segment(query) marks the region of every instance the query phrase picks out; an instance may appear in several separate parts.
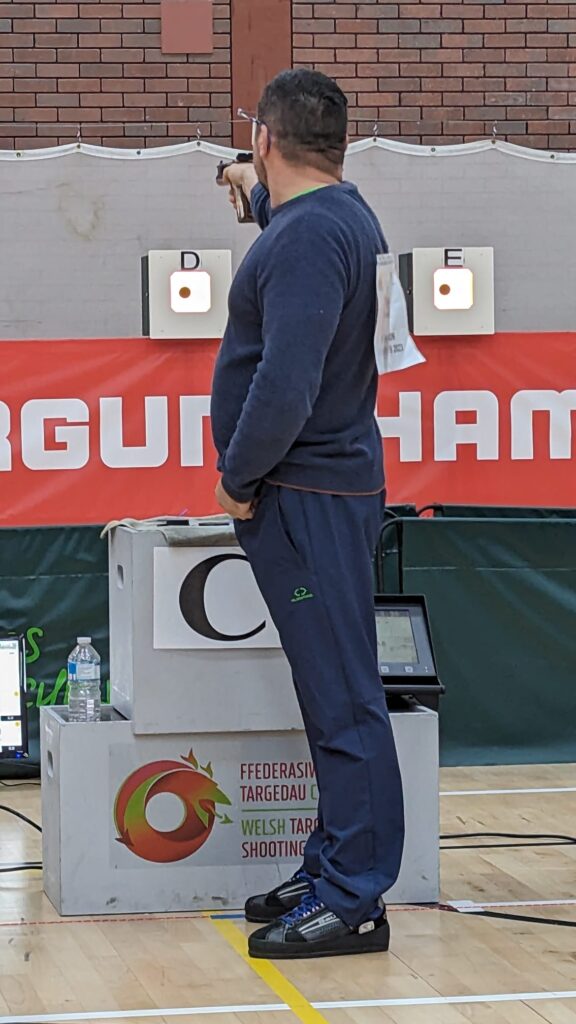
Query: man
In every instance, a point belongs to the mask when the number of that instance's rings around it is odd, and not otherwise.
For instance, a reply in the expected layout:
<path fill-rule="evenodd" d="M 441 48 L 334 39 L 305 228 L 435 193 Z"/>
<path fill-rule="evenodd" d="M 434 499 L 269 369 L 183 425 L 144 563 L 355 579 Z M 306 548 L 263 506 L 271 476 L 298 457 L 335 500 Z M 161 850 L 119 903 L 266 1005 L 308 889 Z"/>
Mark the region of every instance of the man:
<path fill-rule="evenodd" d="M 251 956 L 279 958 L 312 957 L 387 950 L 390 932 L 382 896 L 397 878 L 402 854 L 404 825 L 401 784 L 396 753 L 377 663 L 371 563 L 383 520 L 384 490 L 382 444 L 374 413 L 377 387 L 374 345 L 376 310 L 376 256 L 388 250 L 377 219 L 353 185 L 341 181 L 347 139 L 347 100 L 338 85 L 323 75 L 309 70 L 284 71 L 265 88 L 254 123 L 254 165 L 234 165 L 225 172 L 227 184 L 244 189 L 262 233 L 239 268 L 230 292 L 228 326 L 218 358 L 213 385 L 212 424 L 222 477 L 216 493 L 221 507 L 235 519 L 236 531 L 277 628 L 291 668 L 316 771 L 319 793 L 318 825 L 307 844 L 302 869 L 287 883 L 246 903 L 247 920 L 268 923 L 249 938 Z"/>

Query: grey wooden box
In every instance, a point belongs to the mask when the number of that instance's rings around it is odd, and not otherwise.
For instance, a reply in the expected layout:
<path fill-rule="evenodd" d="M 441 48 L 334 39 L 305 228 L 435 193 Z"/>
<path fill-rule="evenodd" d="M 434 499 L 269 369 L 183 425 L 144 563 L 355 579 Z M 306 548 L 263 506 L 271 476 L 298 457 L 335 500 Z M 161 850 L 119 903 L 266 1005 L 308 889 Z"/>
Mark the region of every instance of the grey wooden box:
<path fill-rule="evenodd" d="M 44 890 L 61 915 L 73 915 L 241 909 L 248 896 L 275 886 L 300 864 L 303 844 L 315 821 L 316 787 L 305 734 L 298 731 L 244 732 L 135 736 L 131 722 L 107 708 L 102 723 L 68 724 L 66 707 L 41 708 L 41 735 Z M 437 902 L 439 895 L 439 853 L 438 718 L 435 712 L 420 707 L 390 715 L 400 760 L 406 808 L 406 840 L 400 878 L 385 898 L 392 903 Z M 202 823 L 194 812 L 203 799 Z"/>

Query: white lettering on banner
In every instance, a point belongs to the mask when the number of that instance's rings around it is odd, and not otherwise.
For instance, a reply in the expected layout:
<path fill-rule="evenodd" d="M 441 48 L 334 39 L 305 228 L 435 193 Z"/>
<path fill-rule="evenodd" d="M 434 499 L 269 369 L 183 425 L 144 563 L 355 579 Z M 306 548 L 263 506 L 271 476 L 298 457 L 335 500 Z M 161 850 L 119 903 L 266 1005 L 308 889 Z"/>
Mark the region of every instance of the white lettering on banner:
<path fill-rule="evenodd" d="M 534 456 L 534 436 L 533 413 L 538 412 L 545 412 L 549 414 L 549 453 L 551 459 L 570 459 L 572 455 L 572 413 L 576 411 L 576 390 L 568 390 L 561 392 L 550 390 L 523 390 L 515 394 L 511 401 L 511 456 L 513 460 L 532 460 Z"/>
<path fill-rule="evenodd" d="M 12 455 L 9 437 L 11 421 L 10 413 L 10 409 L 4 402 L 0 402 L 0 471 L 10 471 L 12 467 Z"/>
<path fill-rule="evenodd" d="M 180 396 L 180 440 L 181 456 L 180 463 L 182 467 L 204 466 L 203 426 L 203 419 L 210 416 L 210 396 L 186 396 Z"/>
<path fill-rule="evenodd" d="M 399 415 L 386 417 L 378 416 L 378 422 L 382 438 L 399 438 L 400 462 L 422 462 L 422 397 L 420 392 L 399 392 Z"/>
<path fill-rule="evenodd" d="M 437 395 L 434 406 L 435 440 L 435 461 L 457 461 L 458 444 L 476 444 L 476 456 L 479 461 L 488 460 L 497 460 L 499 455 L 499 405 L 497 396 L 489 391 L 445 392 Z M 461 411 L 474 411 L 477 419 L 472 423 L 457 423 L 456 414 Z"/>
<path fill-rule="evenodd" d="M 122 397 L 100 397 L 100 459 L 105 466 L 115 469 L 159 468 L 169 460 L 183 467 L 203 467 L 206 463 L 204 444 L 204 421 L 209 417 L 210 395 L 182 395 L 179 399 L 179 452 L 169 451 L 169 398 L 165 396 L 149 396 L 144 399 L 145 445 L 125 445 L 123 439 L 126 414 Z M 77 470 L 87 465 L 90 458 L 90 419 L 88 405 L 80 398 L 30 399 L 22 407 L 20 416 L 21 438 L 16 440 L 11 418 L 18 415 L 6 402 L 0 400 L 0 472 L 10 472 L 14 467 L 14 453 L 21 453 L 21 461 L 30 471 Z M 473 445 L 477 461 L 496 461 L 499 457 L 499 422 L 502 411 L 496 394 L 487 390 L 440 391 L 434 402 L 434 461 L 439 462 L 456 462 L 460 445 Z M 569 460 L 572 454 L 572 414 L 576 412 L 576 389 L 561 392 L 543 389 L 518 391 L 512 397 L 510 407 L 512 460 L 534 460 L 534 422 L 536 413 L 549 414 L 549 456 L 551 460 Z M 398 416 L 377 416 L 382 437 L 399 439 L 399 462 L 416 463 L 423 461 L 422 392 L 398 392 Z M 54 425 L 53 437 L 57 446 L 52 449 L 46 445 L 46 424 L 59 419 L 66 422 Z M 475 420 L 471 423 L 458 423 L 458 412 L 474 412 Z"/>
<path fill-rule="evenodd" d="M 89 409 L 85 402 L 77 398 L 47 399 L 30 400 L 21 407 L 21 440 L 22 460 L 25 466 L 32 470 L 76 470 L 85 467 L 89 460 L 89 429 L 87 425 L 89 420 Z M 63 447 L 52 450 L 45 448 L 45 426 L 47 421 L 65 419 L 69 426 L 59 425 L 54 428 L 54 440 Z"/>
<path fill-rule="evenodd" d="M 102 462 L 110 468 L 155 468 L 165 464 L 169 455 L 168 434 L 168 400 L 166 396 L 148 396 L 144 398 L 145 410 L 145 444 L 141 446 L 125 446 L 123 442 L 123 398 L 100 398 L 100 441 Z"/>

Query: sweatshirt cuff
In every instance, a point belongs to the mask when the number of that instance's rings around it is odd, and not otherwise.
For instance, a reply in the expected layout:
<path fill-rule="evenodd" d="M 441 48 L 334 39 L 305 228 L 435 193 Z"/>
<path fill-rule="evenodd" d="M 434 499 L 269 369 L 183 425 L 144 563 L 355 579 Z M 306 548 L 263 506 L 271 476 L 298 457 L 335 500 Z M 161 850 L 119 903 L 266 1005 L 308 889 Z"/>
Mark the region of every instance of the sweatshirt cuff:
<path fill-rule="evenodd" d="M 266 188 L 258 181 L 252 188 L 250 195 L 250 204 L 253 216 L 259 227 L 263 230 L 270 223 L 270 197 Z"/>
<path fill-rule="evenodd" d="M 239 503 L 244 503 L 251 502 L 255 497 L 257 488 L 255 486 L 242 488 L 236 487 L 225 473 L 222 478 L 222 485 L 224 489 L 229 496 L 233 500 Z"/>

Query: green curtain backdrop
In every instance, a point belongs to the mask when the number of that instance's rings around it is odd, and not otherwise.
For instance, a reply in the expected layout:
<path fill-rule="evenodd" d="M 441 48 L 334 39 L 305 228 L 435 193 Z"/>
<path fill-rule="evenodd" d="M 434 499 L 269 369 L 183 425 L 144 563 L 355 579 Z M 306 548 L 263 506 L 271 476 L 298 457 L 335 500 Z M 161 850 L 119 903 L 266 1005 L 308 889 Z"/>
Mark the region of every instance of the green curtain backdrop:
<path fill-rule="evenodd" d="M 39 707 L 44 704 L 63 703 L 66 693 L 66 659 L 78 635 L 90 635 L 102 659 L 103 698 L 107 697 L 109 668 L 108 637 L 108 592 L 107 543 L 99 540 L 100 527 L 49 527 L 47 528 L 0 529 L 0 631 L 13 631 L 25 634 L 27 653 L 28 714 L 30 735 L 30 766 L 39 764 Z M 0 761 L 0 775 L 23 774 L 24 764 Z"/>
<path fill-rule="evenodd" d="M 529 510 L 463 509 L 450 508 L 448 515 L 417 519 L 412 508 L 393 508 L 383 535 L 381 562 L 377 567 L 377 589 L 395 593 L 425 594 L 429 607 L 440 678 L 447 689 L 441 703 L 442 763 L 471 764 L 576 761 L 576 518 L 563 518 L 568 510 L 550 510 L 551 516 Z M 22 631 L 27 637 L 28 704 L 30 729 L 30 767 L 38 767 L 38 706 L 65 701 L 66 694 L 66 658 L 78 634 L 90 634 L 102 658 L 103 698 L 107 699 L 109 684 L 107 544 L 99 539 L 100 527 L 0 529 L 0 631 Z M 0 761 L 0 775 L 22 774 L 24 765 Z"/>
<path fill-rule="evenodd" d="M 442 761 L 449 765 L 576 761 L 576 519 L 490 519 L 468 518 L 404 519 L 400 525 L 401 583 L 404 593 L 427 595 L 440 678 L 447 689 L 441 703 Z M 393 557 L 391 576 L 397 571 Z"/>

